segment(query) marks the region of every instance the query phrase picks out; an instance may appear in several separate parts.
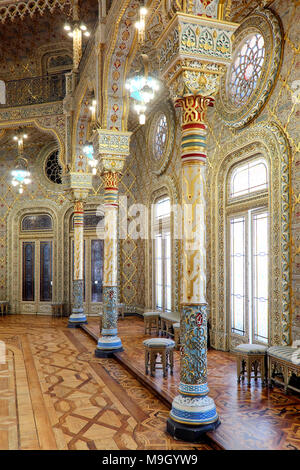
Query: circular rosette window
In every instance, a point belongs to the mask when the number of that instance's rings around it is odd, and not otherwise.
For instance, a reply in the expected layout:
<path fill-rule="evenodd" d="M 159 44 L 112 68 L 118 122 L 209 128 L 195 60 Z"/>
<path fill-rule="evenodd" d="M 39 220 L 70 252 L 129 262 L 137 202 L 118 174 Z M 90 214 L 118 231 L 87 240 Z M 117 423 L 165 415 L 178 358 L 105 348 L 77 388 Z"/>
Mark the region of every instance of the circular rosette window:
<path fill-rule="evenodd" d="M 171 155 L 172 145 L 174 138 L 175 129 L 174 120 L 174 112 L 172 107 L 169 103 L 168 106 L 165 106 L 154 112 L 152 117 L 149 122 L 148 133 L 148 149 L 151 160 L 151 168 L 154 173 L 158 175 L 162 174 L 165 170 L 168 164 Z"/>
<path fill-rule="evenodd" d="M 283 42 L 281 26 L 277 17 L 270 10 L 262 10 L 257 12 L 246 19 L 237 30 L 234 41 L 232 62 L 221 81 L 219 95 L 216 101 L 216 107 L 225 124 L 231 127 L 238 128 L 245 126 L 256 117 L 265 105 L 277 78 L 281 63 Z"/>

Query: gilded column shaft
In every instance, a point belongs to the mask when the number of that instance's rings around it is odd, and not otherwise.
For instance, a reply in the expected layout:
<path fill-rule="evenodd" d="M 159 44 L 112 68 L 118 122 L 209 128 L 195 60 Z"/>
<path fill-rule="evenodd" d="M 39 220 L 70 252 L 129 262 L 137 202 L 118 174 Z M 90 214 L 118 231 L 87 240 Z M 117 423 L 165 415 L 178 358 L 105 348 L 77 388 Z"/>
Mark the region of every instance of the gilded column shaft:
<path fill-rule="evenodd" d="M 207 316 L 206 293 L 206 252 L 205 193 L 206 149 L 207 128 L 205 121 L 207 107 L 213 103 L 213 99 L 209 97 L 195 96 L 191 95 L 177 100 L 176 105 L 182 107 L 182 142 L 181 146 L 182 178 L 182 198 L 184 219 L 183 246 L 182 304 L 181 317 L 181 341 L 182 345 L 181 358 L 181 373 L 179 389 L 180 394 L 174 399 L 170 415 L 173 421 L 184 424 L 189 424 L 198 426 L 209 425 L 218 421 L 218 417 L 214 401 L 206 395 L 209 391 L 207 383 Z"/>

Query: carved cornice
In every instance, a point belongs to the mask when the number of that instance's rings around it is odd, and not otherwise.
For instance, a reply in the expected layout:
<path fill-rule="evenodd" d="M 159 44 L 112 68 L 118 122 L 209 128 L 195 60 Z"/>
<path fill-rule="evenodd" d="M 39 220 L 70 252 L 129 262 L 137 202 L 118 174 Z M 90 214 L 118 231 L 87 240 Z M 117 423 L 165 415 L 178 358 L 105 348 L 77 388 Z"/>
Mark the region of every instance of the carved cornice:
<path fill-rule="evenodd" d="M 200 94 L 204 96 L 212 96 L 218 91 L 220 79 L 231 59 L 232 51 L 232 35 L 237 28 L 238 24 L 205 17 L 176 13 L 155 45 L 158 50 L 160 74 L 170 87 L 175 97 L 191 94 Z"/>
<path fill-rule="evenodd" d="M 63 105 L 63 101 L 50 103 L 22 106 L 18 107 L 0 108 L 0 123 L 3 121 L 12 121 L 45 116 L 56 115 L 64 115 Z"/>
<path fill-rule="evenodd" d="M 20 1 L 16 0 L 14 1 L 8 1 L 0 4 L 0 21 L 3 25 L 7 19 L 13 21 L 17 17 L 24 19 L 25 16 L 28 15 L 32 18 L 38 12 L 41 16 L 47 8 L 52 14 L 56 8 L 60 8 L 61 11 L 68 5 L 71 13 L 72 9 L 73 1 L 71 0 L 24 0 Z"/>
<path fill-rule="evenodd" d="M 63 183 L 64 189 L 67 193 L 70 199 L 77 201 L 82 201 L 86 199 L 89 193 L 92 188 L 92 174 L 90 173 L 68 172 L 63 178 Z"/>

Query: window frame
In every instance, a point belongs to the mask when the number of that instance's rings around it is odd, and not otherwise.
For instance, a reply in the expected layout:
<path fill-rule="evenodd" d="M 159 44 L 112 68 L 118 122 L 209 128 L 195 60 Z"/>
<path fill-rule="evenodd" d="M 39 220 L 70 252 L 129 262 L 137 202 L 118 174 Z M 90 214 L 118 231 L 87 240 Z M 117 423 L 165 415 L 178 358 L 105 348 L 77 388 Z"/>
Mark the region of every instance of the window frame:
<path fill-rule="evenodd" d="M 246 201 L 256 198 L 260 196 L 267 196 L 269 191 L 270 185 L 270 176 L 269 167 L 267 162 L 263 155 L 258 154 L 256 155 L 241 161 L 231 167 L 228 173 L 227 178 L 227 185 L 226 183 L 227 191 L 226 200 L 227 206 L 233 204 L 243 201 L 248 200 Z M 259 161 L 260 160 L 265 164 L 267 176 L 267 187 L 265 188 L 259 189 L 255 191 L 249 191 L 249 186 L 247 189 L 249 193 L 236 196 L 231 196 L 231 191 L 233 179 L 239 167 L 243 167 L 247 164 L 251 164 L 251 162 Z"/>
<path fill-rule="evenodd" d="M 270 289 L 271 285 L 270 274 L 270 265 L 271 261 L 270 256 L 271 243 L 270 220 L 270 212 L 269 191 L 271 187 L 269 166 L 267 161 L 262 154 L 256 154 L 248 158 L 246 158 L 231 166 L 226 176 L 226 202 L 225 206 L 226 222 L 226 254 L 225 261 L 226 265 L 225 296 L 226 313 L 227 319 L 229 337 L 232 337 L 231 344 L 235 343 L 238 338 L 240 342 L 247 341 L 256 344 L 261 344 L 265 346 L 270 340 L 270 328 L 271 320 L 270 316 L 271 308 L 271 298 Z M 269 266 L 268 270 L 269 274 L 268 279 L 268 337 L 266 342 L 261 341 L 254 338 L 254 323 L 252 299 L 252 287 L 249 293 L 249 282 L 253 283 L 252 273 L 248 265 L 252 253 L 248 250 L 252 251 L 253 241 L 250 237 L 254 234 L 249 232 L 249 220 L 252 219 L 253 213 L 268 212 L 268 228 Z M 231 247 L 230 218 L 240 216 L 246 216 L 246 238 L 245 242 L 246 256 L 246 300 L 245 304 L 246 308 L 245 329 L 245 334 L 241 335 L 232 331 L 231 306 L 230 302 L 231 288 L 231 272 L 230 261 Z M 261 191 L 255 191 L 251 193 L 231 199 L 230 195 L 232 175 L 236 168 L 256 159 L 262 159 L 266 165 L 268 181 L 267 182 L 267 188 Z M 247 302 L 251 302 L 251 306 L 247 307 Z"/>
<path fill-rule="evenodd" d="M 152 238 L 152 303 L 155 309 L 168 312 L 172 312 L 173 308 L 173 297 L 172 293 L 173 285 L 173 269 L 172 256 L 171 256 L 173 247 L 172 238 L 172 226 L 171 219 L 172 215 L 171 204 L 171 197 L 167 194 L 163 194 L 155 199 L 154 203 L 152 205 L 152 228 L 151 232 Z M 157 235 L 161 239 L 162 281 L 162 306 L 161 308 L 157 306 L 157 294 L 156 285 L 157 287 L 156 278 L 157 274 L 156 265 L 156 245 Z M 166 268 L 167 268 L 166 258 L 167 246 L 167 240 L 166 235 L 169 235 L 170 245 L 170 308 L 167 310 L 167 288 L 166 284 L 167 274 Z M 168 199 L 170 203 L 170 210 L 169 215 L 157 218 L 156 215 L 156 206 L 158 202 Z"/>

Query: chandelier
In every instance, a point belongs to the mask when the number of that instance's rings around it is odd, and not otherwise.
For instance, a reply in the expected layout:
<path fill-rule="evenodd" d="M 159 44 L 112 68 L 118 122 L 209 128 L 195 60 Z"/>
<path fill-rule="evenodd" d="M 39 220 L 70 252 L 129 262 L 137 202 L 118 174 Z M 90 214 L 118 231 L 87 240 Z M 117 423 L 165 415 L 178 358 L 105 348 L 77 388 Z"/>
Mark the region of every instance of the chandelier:
<path fill-rule="evenodd" d="M 64 28 L 65 31 L 67 31 L 68 36 L 72 38 L 74 38 L 77 34 L 78 36 L 78 32 L 82 32 L 80 33 L 85 35 L 84 36 L 88 37 L 90 36 L 90 32 L 87 29 L 86 25 L 83 24 L 78 21 L 74 21 L 71 23 L 65 23 Z"/>
<path fill-rule="evenodd" d="M 139 21 L 138 21 L 134 24 L 138 31 L 138 41 L 141 45 L 144 42 L 145 38 L 145 20 L 147 12 L 147 10 L 144 5 L 141 5 L 139 12 Z"/>
<path fill-rule="evenodd" d="M 22 194 L 24 190 L 24 186 L 30 184 L 31 182 L 30 176 L 32 176 L 28 170 L 28 164 L 27 159 L 23 156 L 24 148 L 24 139 L 28 139 L 28 135 L 21 130 L 12 138 L 18 142 L 18 155 L 16 160 L 16 164 L 15 168 L 11 173 L 13 177 L 12 182 L 13 187 L 18 187 L 19 194 Z"/>
<path fill-rule="evenodd" d="M 95 158 L 94 160 L 94 154 L 93 145 L 86 143 L 83 149 L 83 151 L 85 155 L 87 158 L 88 163 L 91 167 L 93 176 L 94 175 L 96 175 L 98 162 Z"/>
<path fill-rule="evenodd" d="M 90 33 L 87 28 L 87 27 L 84 23 L 80 21 L 79 16 L 79 4 L 74 2 L 73 11 L 73 17 L 71 22 L 65 22 L 64 29 L 67 33 L 69 37 L 73 39 L 73 69 L 75 72 L 78 68 L 81 59 L 82 53 L 82 35 L 89 37 Z"/>
<path fill-rule="evenodd" d="M 136 72 L 135 75 L 127 79 L 125 87 L 129 92 L 131 97 L 134 101 L 134 108 L 138 115 L 140 124 L 144 125 L 146 121 L 146 117 L 147 105 L 154 99 L 155 93 L 159 88 L 159 84 L 158 80 L 153 77 L 149 75 L 149 59 L 147 55 L 141 53 L 141 57 L 142 65 L 141 70 Z"/>

